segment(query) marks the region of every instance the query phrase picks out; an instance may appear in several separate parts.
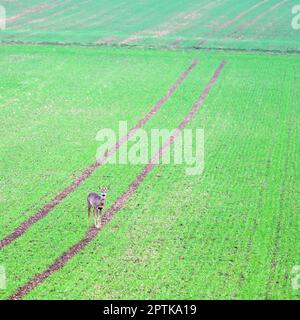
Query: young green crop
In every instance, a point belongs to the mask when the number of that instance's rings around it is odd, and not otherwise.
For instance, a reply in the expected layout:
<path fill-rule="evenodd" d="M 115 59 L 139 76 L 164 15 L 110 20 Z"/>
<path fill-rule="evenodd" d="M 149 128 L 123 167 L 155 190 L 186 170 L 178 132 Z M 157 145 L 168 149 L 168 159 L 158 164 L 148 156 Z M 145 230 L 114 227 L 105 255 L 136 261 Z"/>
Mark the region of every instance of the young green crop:
<path fill-rule="evenodd" d="M 185 176 L 185 165 L 158 165 L 124 207 L 88 247 L 26 297 L 30 299 L 124 299 L 129 298 L 162 299 L 236 299 L 299 299 L 299 291 L 292 288 L 292 267 L 299 264 L 299 220 L 297 216 L 299 185 L 299 172 L 296 165 L 299 161 L 299 119 L 298 100 L 299 65 L 297 57 L 242 54 L 206 53 L 197 53 L 200 63 L 161 110 L 146 124 L 145 129 L 158 128 L 175 128 L 195 102 L 220 61 L 226 57 L 229 63 L 189 128 L 203 128 L 205 132 L 205 172 L 198 176 Z M 3 121 L 1 147 L 5 167 L 2 185 L 1 236 L 5 235 L 21 222 L 31 215 L 94 160 L 97 143 L 94 138 L 97 130 L 106 127 L 116 129 L 120 120 L 127 120 L 133 125 L 162 96 L 195 56 L 194 52 L 99 48 L 17 47 L 3 47 L 0 63 L 10 68 L 0 76 L 4 87 L 1 103 Z M 83 237 L 86 231 L 86 197 L 88 192 L 96 190 L 100 180 L 111 186 L 108 198 L 108 208 L 128 186 L 142 169 L 142 165 L 107 165 L 100 168 L 46 217 L 10 246 L 0 252 L 0 264 L 5 266 L 7 274 L 7 290 L 0 292 L 1 298 L 6 298 L 37 273 L 43 270 L 68 248 Z M 23 208 L 28 208 L 23 216 Z"/>
<path fill-rule="evenodd" d="M 245 1 L 227 0 L 213 0 L 209 1 L 185 0 L 162 1 L 158 0 L 130 1 L 119 0 L 109 1 L 90 0 L 86 1 L 73 0 L 67 1 L 57 1 L 47 4 L 40 0 L 32 0 L 20 3 L 5 2 L 7 17 L 6 29 L 0 33 L 0 41 L 7 42 L 59 43 L 63 44 L 78 43 L 88 45 L 115 45 L 150 47 L 193 48 L 203 41 L 209 41 L 202 47 L 207 48 L 224 49 L 293 52 L 299 52 L 299 30 L 295 30 L 292 26 L 292 22 L 295 16 L 292 12 L 294 1 L 275 0 L 249 0 Z"/>

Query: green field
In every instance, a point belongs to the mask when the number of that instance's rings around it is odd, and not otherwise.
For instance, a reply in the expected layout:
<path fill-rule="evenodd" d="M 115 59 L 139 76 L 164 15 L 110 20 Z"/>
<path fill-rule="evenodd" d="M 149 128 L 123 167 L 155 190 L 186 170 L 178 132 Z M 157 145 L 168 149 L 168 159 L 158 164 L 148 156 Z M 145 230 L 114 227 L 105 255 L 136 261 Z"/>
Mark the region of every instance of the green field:
<path fill-rule="evenodd" d="M 101 231 L 95 240 L 60 269 L 27 295 L 24 299 L 300 299 L 300 291 L 292 287 L 293 267 L 300 264 L 299 230 L 300 226 L 299 211 L 300 175 L 297 165 L 300 160 L 299 134 L 300 68 L 296 31 L 291 28 L 291 11 L 294 1 L 287 1 L 260 21 L 242 30 L 239 39 L 225 37 L 281 1 L 267 1 L 220 30 L 222 25 L 261 1 L 242 1 L 228 9 L 233 0 L 199 1 L 100 1 L 53 1 L 49 3 L 31 0 L 25 3 L 4 1 L 8 15 L 7 30 L 0 33 L 0 38 L 4 43 L 0 47 L 0 117 L 1 123 L 0 240 L 33 215 L 93 163 L 99 143 L 96 139 L 97 132 L 104 128 L 118 129 L 119 121 L 127 121 L 129 127 L 134 126 L 169 89 L 196 57 L 200 62 L 163 106 L 143 128 L 149 132 L 154 128 L 175 129 L 192 107 L 222 60 L 227 59 L 227 64 L 188 129 L 203 128 L 205 133 L 205 169 L 202 175 L 189 176 L 185 174 L 186 165 L 157 165 L 125 205 Z M 6 299 L 38 273 L 43 271 L 70 247 L 86 235 L 86 195 L 102 184 L 110 185 L 107 203 L 108 209 L 143 169 L 144 165 L 106 164 L 98 169 L 45 217 L 32 226 L 22 236 L 0 251 L 0 265 L 6 268 L 7 288 L 0 291 L 0 299 Z M 200 36 L 213 31 L 219 31 L 209 36 L 204 48 L 229 50 L 198 50 L 194 47 L 204 39 Z M 74 42 L 84 44 L 106 44 L 102 46 L 78 46 Z M 120 43 L 135 35 L 137 40 L 127 43 Z M 50 42 L 42 45 L 33 45 L 38 42 Z M 273 50 L 273 54 L 258 52 Z M 171 24 L 172 31 L 164 32 Z M 64 46 L 52 45 L 60 41 Z"/>
<path fill-rule="evenodd" d="M 6 31 L 0 34 L 0 41 L 7 42 L 43 42 L 72 43 L 107 45 L 139 46 L 146 47 L 195 48 L 204 39 L 209 41 L 204 48 L 274 51 L 287 51 L 296 52 L 300 50 L 299 41 L 299 32 L 291 27 L 293 17 L 292 12 L 293 6 L 298 4 L 297 0 L 246 0 L 242 1 L 228 0 L 200 0 L 173 1 L 149 0 L 137 1 L 115 0 L 55 0 L 51 1 L 31 0 L 29 1 L 2 1 L 5 5 L 8 18 Z M 208 37 L 204 38 L 206 34 L 212 32 Z"/>

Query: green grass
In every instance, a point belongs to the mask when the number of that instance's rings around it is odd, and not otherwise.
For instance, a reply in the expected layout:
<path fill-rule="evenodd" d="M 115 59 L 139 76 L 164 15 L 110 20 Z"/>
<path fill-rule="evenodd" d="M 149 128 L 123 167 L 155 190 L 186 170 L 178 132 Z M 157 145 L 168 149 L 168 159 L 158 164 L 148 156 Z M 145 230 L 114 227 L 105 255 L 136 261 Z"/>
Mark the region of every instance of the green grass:
<path fill-rule="evenodd" d="M 291 25 L 293 17 L 292 12 L 292 7 L 297 4 L 297 0 L 290 0 L 281 4 L 273 12 L 266 12 L 275 5 L 282 2 L 281 0 L 269 0 L 235 20 L 239 15 L 262 1 L 258 0 L 239 1 L 231 0 L 221 0 L 199 1 L 193 0 L 181 1 L 177 0 L 171 1 L 150 0 L 140 1 L 132 1 L 120 0 L 106 1 L 89 0 L 85 1 L 71 0 L 46 2 L 41 0 L 21 2 L 4 1 L 8 19 L 6 30 L 0 33 L 0 41 L 47 42 L 120 45 L 123 41 L 133 37 L 135 41 L 129 42 L 125 45 L 148 47 L 164 47 L 191 48 L 201 42 L 205 34 L 212 31 L 218 31 L 205 39 L 209 40 L 205 47 L 210 48 L 235 49 L 240 50 L 299 51 L 299 31 L 293 30 Z M 237 33 L 238 39 L 232 36 L 226 39 L 223 38 L 262 14 L 264 15 L 254 23 Z M 235 19 L 225 28 L 220 28 L 231 19 Z"/>
<path fill-rule="evenodd" d="M 127 120 L 131 126 L 164 94 L 196 55 L 201 61 L 176 93 L 144 128 L 175 128 L 191 108 L 222 59 L 226 58 L 228 63 L 206 101 L 188 128 L 205 128 L 205 172 L 198 176 L 185 176 L 185 165 L 158 165 L 124 207 L 85 250 L 72 259 L 67 265 L 25 297 L 29 299 L 110 299 L 122 298 L 168 299 L 235 299 L 299 299 L 299 291 L 291 289 L 292 268 L 299 263 L 299 218 L 296 211 L 299 206 L 299 171 L 296 166 L 299 161 L 299 92 L 297 88 L 300 73 L 298 57 L 194 52 L 101 48 L 6 46 L 0 52 L 1 76 L 1 158 L 4 159 L 1 184 L 1 213 L 0 227 L 2 237 L 31 215 L 93 162 L 97 145 L 95 135 L 100 128 L 117 128 L 119 120 Z M 38 272 L 42 271 L 70 246 L 83 237 L 86 231 L 85 195 L 103 182 L 111 185 L 108 201 L 108 207 L 124 191 L 143 167 L 142 165 L 107 165 L 99 169 L 45 218 L 36 224 L 24 235 L 8 247 L 0 251 L 0 265 L 6 266 L 8 289 L 0 292 L 0 298 L 6 298 Z"/>
<path fill-rule="evenodd" d="M 6 214 L 1 220 L 0 236 L 2 237 L 27 218 L 43 204 L 53 198 L 56 193 L 66 186 L 87 167 L 94 162 L 97 148 L 96 133 L 103 128 L 117 129 L 119 120 L 127 120 L 130 128 L 151 109 L 151 108 L 166 92 L 190 63 L 194 54 L 177 54 L 149 51 L 127 51 L 123 53 L 116 49 L 90 50 L 68 48 L 64 49 L 49 47 L 38 48 L 32 47 L 4 47 L 0 54 L 1 58 L 0 66 L 3 71 L 0 77 L 2 91 L 1 96 L 1 151 L 5 156 L 3 163 L 2 198 L 3 210 Z M 160 72 L 166 73 L 165 77 L 159 77 Z M 16 203 L 18 197 L 25 200 Z"/>

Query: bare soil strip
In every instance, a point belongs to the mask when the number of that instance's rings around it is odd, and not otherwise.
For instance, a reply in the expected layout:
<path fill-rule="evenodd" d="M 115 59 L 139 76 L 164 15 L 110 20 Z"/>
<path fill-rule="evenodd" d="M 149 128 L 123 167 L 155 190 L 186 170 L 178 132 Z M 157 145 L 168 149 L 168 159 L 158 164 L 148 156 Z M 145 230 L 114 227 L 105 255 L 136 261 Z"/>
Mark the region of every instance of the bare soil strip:
<path fill-rule="evenodd" d="M 178 136 L 181 130 L 182 130 L 187 126 L 206 98 L 219 76 L 227 61 L 224 60 L 219 66 L 202 93 L 188 114 L 182 121 L 162 147 L 159 150 L 142 171 L 131 184 L 127 190 L 119 197 L 106 213 L 100 229 L 96 229 L 95 227 L 91 227 L 84 238 L 71 247 L 56 260 L 49 268 L 33 277 L 33 278 L 22 287 L 17 290 L 8 300 L 19 300 L 43 282 L 54 273 L 60 269 L 73 257 L 87 246 L 97 235 L 100 231 L 114 216 L 125 204 L 130 197 L 137 189 L 158 162 L 163 155 L 174 142 Z"/>
<path fill-rule="evenodd" d="M 56 6 L 45 4 L 37 6 L 28 9 L 14 16 L 8 17 L 5 19 L 6 23 L 12 23 L 17 21 L 21 18 L 25 17 L 25 16 L 34 14 L 39 13 L 43 11 L 52 9 Z M 4 19 L 0 19 L 0 22 L 3 22 Z"/>
<path fill-rule="evenodd" d="M 107 45 L 111 44 L 119 39 L 116 37 L 104 37 L 106 38 L 102 38 L 96 41 L 95 40 L 95 44 L 100 45 Z"/>
<path fill-rule="evenodd" d="M 206 38 L 217 33 L 222 30 L 226 28 L 233 23 L 241 18 L 245 15 L 259 7 L 265 3 L 269 1 L 270 0 L 264 0 L 254 5 L 245 11 L 244 11 L 237 16 L 235 18 L 231 19 L 216 29 L 211 31 L 203 36 L 202 37 L 202 38 Z M 203 41 L 197 44 L 196 47 L 200 47 L 206 44 L 209 40 L 203 40 Z"/>
<path fill-rule="evenodd" d="M 259 20 L 273 11 L 287 2 L 289 0 L 286 0 L 279 2 L 270 8 L 266 11 L 256 17 L 250 21 L 245 23 L 246 24 L 241 25 L 238 29 L 231 33 L 223 37 L 223 39 L 230 38 L 228 37 L 234 36 L 237 38 L 239 38 L 238 34 L 237 36 L 236 34 L 245 29 L 249 27 L 255 23 Z"/>
<path fill-rule="evenodd" d="M 62 191 L 56 195 L 56 197 L 49 202 L 41 209 L 31 217 L 20 225 L 15 230 L 0 241 L 0 250 L 7 246 L 21 236 L 34 224 L 49 214 L 49 212 L 53 209 L 65 198 L 71 193 L 84 181 L 99 167 L 105 163 L 107 159 L 111 156 L 131 137 L 135 134 L 138 129 L 139 129 L 155 115 L 158 111 L 171 96 L 182 82 L 184 81 L 194 67 L 198 64 L 198 60 L 196 58 L 191 64 L 182 74 L 172 87 L 168 91 L 156 104 L 146 116 L 140 120 L 134 127 L 130 129 L 127 135 L 123 137 L 109 150 L 99 159 L 89 167 L 76 179 L 66 188 Z"/>
<path fill-rule="evenodd" d="M 151 38 L 156 38 L 165 36 L 178 31 L 182 29 L 187 27 L 192 21 L 196 20 L 201 12 L 210 7 L 216 4 L 220 0 L 216 0 L 205 4 L 195 10 L 184 13 L 178 14 L 175 18 L 173 17 L 169 18 L 168 20 L 163 23 L 153 27 L 152 29 L 147 29 L 137 32 L 119 43 L 119 45 L 127 45 L 142 39 L 150 37 Z"/>
<path fill-rule="evenodd" d="M 124 40 L 120 42 L 120 45 L 123 45 L 128 44 L 134 42 L 135 42 L 140 38 L 137 36 L 131 36 L 129 37 Z"/>

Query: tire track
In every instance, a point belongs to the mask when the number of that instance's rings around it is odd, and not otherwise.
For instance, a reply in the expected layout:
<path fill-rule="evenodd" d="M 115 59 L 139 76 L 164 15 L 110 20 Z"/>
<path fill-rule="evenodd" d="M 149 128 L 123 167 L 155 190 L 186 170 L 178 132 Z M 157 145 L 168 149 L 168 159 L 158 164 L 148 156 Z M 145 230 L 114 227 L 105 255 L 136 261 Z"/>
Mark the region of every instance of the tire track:
<path fill-rule="evenodd" d="M 259 20 L 275 10 L 279 7 L 288 2 L 288 0 L 284 0 L 280 2 L 279 2 L 267 10 L 250 21 L 245 23 L 246 24 L 241 25 L 238 29 L 231 33 L 223 37 L 223 39 L 226 39 L 230 37 L 235 35 L 241 31 L 251 26 Z M 238 38 L 238 36 L 235 36 L 235 38 Z"/>
<path fill-rule="evenodd" d="M 17 290 L 8 300 L 19 300 L 43 282 L 54 273 L 66 265 L 67 262 L 78 253 L 84 249 L 97 235 L 101 230 L 114 216 L 124 205 L 129 198 L 137 189 L 158 162 L 163 155 L 174 142 L 180 133 L 190 122 L 206 98 L 222 71 L 227 62 L 225 59 L 219 66 L 212 77 L 199 98 L 185 118 L 182 121 L 169 138 L 150 161 L 142 171 L 131 184 L 127 190 L 119 197 L 106 213 L 100 229 L 96 229 L 95 227 L 91 227 L 84 238 L 71 247 L 64 253 L 52 264 L 44 271 L 36 275 L 22 287 Z"/>
<path fill-rule="evenodd" d="M 202 38 L 206 38 L 217 33 L 222 30 L 226 28 L 241 18 L 245 15 L 259 7 L 265 3 L 269 1 L 270 0 L 264 0 L 254 5 L 248 9 L 244 11 L 237 16 L 235 18 L 231 19 L 222 25 L 220 26 L 215 30 L 211 31 L 203 36 L 202 37 Z M 197 44 L 196 43 L 196 47 L 201 47 L 210 41 L 208 40 L 204 40 Z"/>
<path fill-rule="evenodd" d="M 172 95 L 179 86 L 186 78 L 192 70 L 198 63 L 198 61 L 196 58 L 191 64 L 182 74 L 179 78 L 168 91 L 154 106 L 146 116 L 140 120 L 138 122 L 134 127 L 130 129 L 127 135 L 122 137 L 118 142 L 99 159 L 89 167 L 82 172 L 80 176 L 76 179 L 67 187 L 62 191 L 56 195 L 54 199 L 49 202 L 35 214 L 21 224 L 12 232 L 0 241 L 0 250 L 7 246 L 21 236 L 34 224 L 49 214 L 50 211 L 54 209 L 57 205 L 71 193 L 84 181 L 99 167 L 104 164 L 107 159 L 111 156 L 130 138 L 135 134 L 138 129 L 139 129 L 153 117 L 164 104 Z"/>
<path fill-rule="evenodd" d="M 16 15 L 8 17 L 5 19 L 0 19 L 0 23 L 4 21 L 2 20 L 5 20 L 7 24 L 17 22 L 22 18 L 43 12 L 49 10 L 56 8 L 58 5 L 56 0 L 56 2 L 51 4 L 43 4 L 28 8 L 21 12 L 16 14 Z"/>
<path fill-rule="evenodd" d="M 186 23 L 188 20 L 190 24 L 194 20 L 196 20 L 199 14 L 206 9 L 207 9 L 219 2 L 221 0 L 216 0 L 206 3 L 202 3 L 202 5 L 198 8 L 188 12 L 182 13 L 174 19 L 174 17 L 170 17 L 168 20 L 163 23 L 153 27 L 139 31 L 135 33 L 129 37 L 119 42 L 119 45 L 128 45 L 148 37 L 162 36 L 167 35 L 171 33 L 177 32 L 181 29 L 186 27 Z M 153 31 L 157 29 L 161 31 Z"/>

